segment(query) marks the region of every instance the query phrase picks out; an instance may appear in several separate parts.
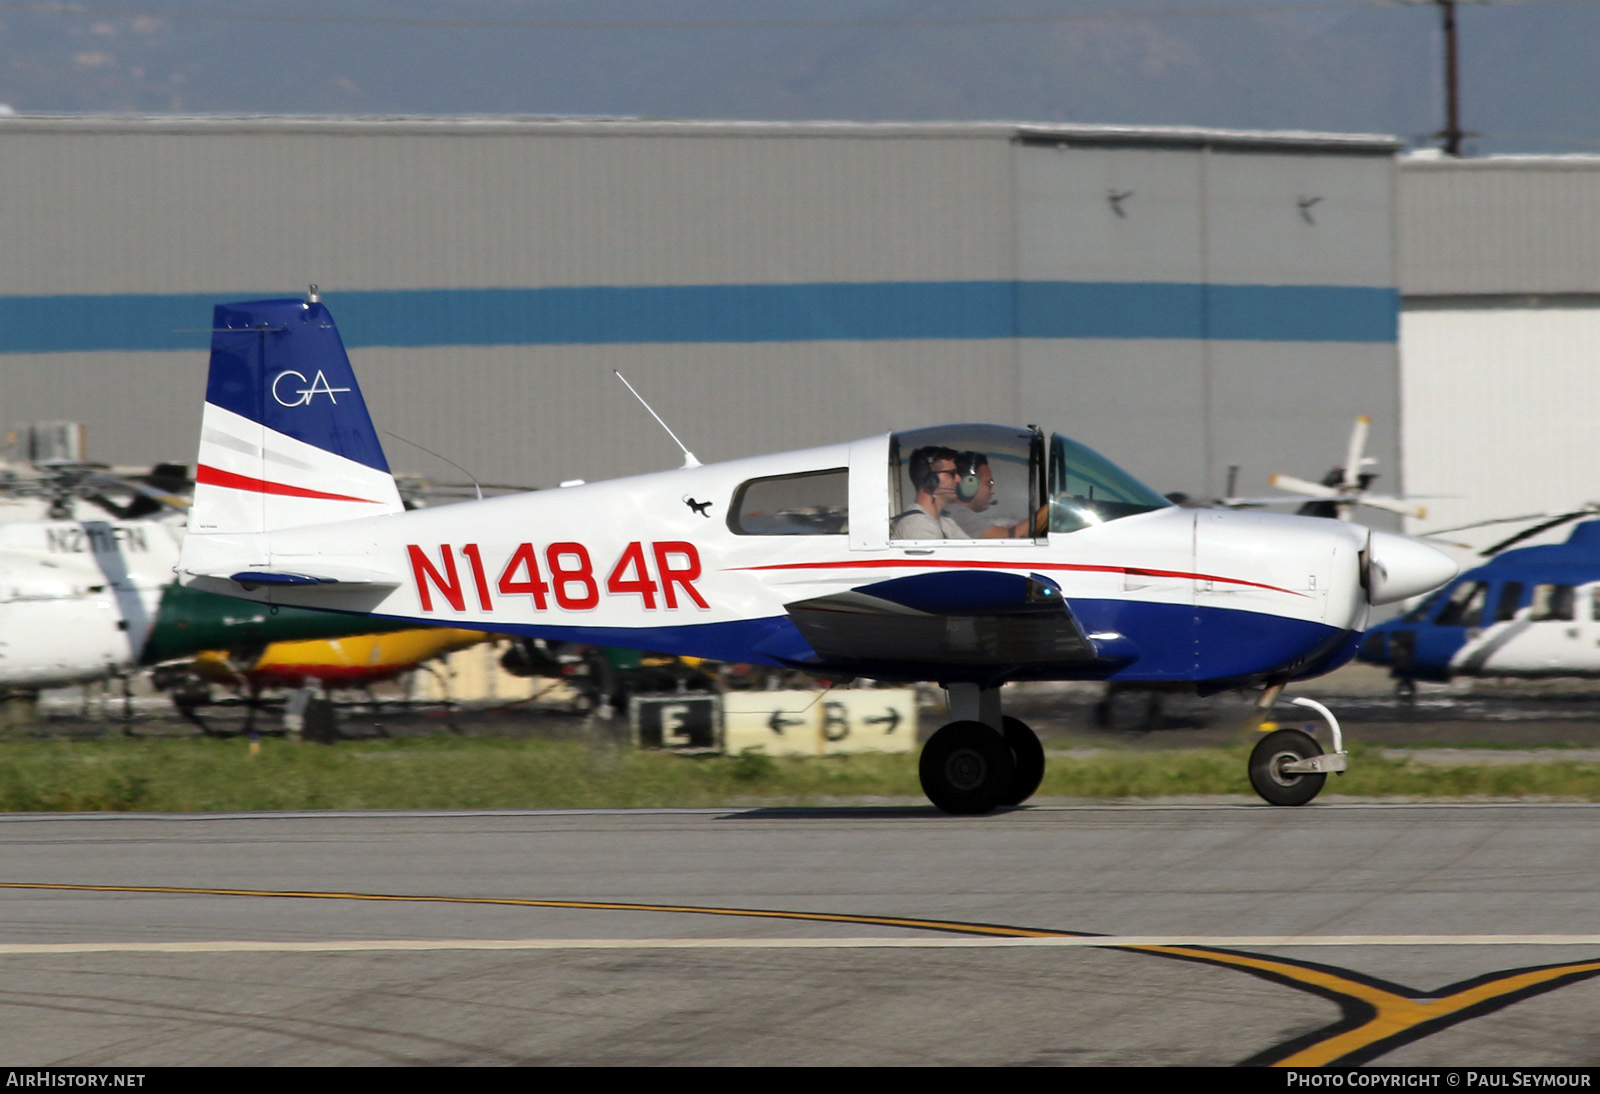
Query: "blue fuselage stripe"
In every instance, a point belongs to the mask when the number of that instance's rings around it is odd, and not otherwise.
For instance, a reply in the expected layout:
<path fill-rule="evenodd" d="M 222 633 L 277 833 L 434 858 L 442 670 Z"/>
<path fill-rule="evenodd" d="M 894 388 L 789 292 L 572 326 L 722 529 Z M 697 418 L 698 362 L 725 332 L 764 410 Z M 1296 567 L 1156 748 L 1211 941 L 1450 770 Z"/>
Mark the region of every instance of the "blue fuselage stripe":
<path fill-rule="evenodd" d="M 1398 335 L 1399 293 L 1387 287 L 1287 286 L 1001 280 L 981 281 L 395 290 L 334 292 L 326 296 L 347 346 L 446 346 L 1022 339 L 1200 339 L 1287 342 L 1394 343 Z M 0 296 L 0 353 L 185 350 L 209 344 L 208 323 L 216 303 L 266 294 L 248 293 Z"/>

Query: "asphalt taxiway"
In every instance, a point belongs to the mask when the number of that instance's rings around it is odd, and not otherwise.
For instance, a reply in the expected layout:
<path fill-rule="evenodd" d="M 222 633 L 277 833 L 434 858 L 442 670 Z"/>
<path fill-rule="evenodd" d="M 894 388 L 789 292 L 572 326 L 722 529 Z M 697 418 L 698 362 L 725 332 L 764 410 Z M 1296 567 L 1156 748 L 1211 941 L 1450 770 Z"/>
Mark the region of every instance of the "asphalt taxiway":
<path fill-rule="evenodd" d="M 978 818 L 945 817 L 922 805 L 759 810 L 193 816 L 9 816 L 0 820 L 0 1062 L 16 1065 L 339 1064 L 1101 1064 L 1372 1063 L 1460 1065 L 1600 1064 L 1592 1016 L 1600 1002 L 1599 808 L 1585 805 L 1317 805 L 1291 810 L 1253 805 L 1035 807 Z"/>

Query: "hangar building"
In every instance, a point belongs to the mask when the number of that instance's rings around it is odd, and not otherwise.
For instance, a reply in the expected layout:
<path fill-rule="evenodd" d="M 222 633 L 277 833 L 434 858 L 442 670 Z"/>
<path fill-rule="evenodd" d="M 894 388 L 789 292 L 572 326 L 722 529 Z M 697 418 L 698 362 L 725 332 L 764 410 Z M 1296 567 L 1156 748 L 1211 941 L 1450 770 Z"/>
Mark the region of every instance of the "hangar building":
<path fill-rule="evenodd" d="M 447 457 L 482 480 L 542 485 L 677 466 L 679 453 L 611 374 L 622 370 L 703 461 L 806 446 L 943 421 L 1037 423 L 1097 447 L 1160 490 L 1220 495 L 1231 464 L 1243 465 L 1240 491 L 1263 493 L 1271 471 L 1317 476 L 1342 456 L 1352 416 L 1369 413 L 1387 488 L 1399 486 L 1395 140 L 1373 136 L 1006 124 L 724 123 L 509 119 L 135 118 L 3 116 L 0 128 L 0 423 L 69 418 L 87 423 L 90 457 L 119 464 L 193 460 L 213 303 L 301 293 L 314 281 L 339 322 L 379 427 Z M 394 467 L 440 479 L 460 474 L 418 448 L 386 440 Z"/>
<path fill-rule="evenodd" d="M 1399 216 L 1402 290 L 1403 424 L 1407 486 L 1418 495 L 1431 495 L 1428 520 L 1410 522 L 1412 531 L 1447 527 L 1478 520 L 1567 509 L 1600 499 L 1600 430 L 1594 425 L 1600 402 L 1600 156 L 1457 159 L 1415 154 L 1401 160 Z M 1524 527 L 1514 524 L 1464 534 L 1460 539 L 1484 547 Z M 1564 539 L 1567 527 L 1530 543 Z"/>

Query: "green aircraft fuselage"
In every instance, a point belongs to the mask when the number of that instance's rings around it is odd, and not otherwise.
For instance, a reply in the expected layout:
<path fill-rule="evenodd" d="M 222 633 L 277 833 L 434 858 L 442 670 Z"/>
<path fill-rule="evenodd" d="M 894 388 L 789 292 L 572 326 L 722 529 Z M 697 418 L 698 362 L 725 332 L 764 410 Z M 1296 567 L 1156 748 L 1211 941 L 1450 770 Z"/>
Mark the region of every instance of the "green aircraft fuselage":
<path fill-rule="evenodd" d="M 414 622 L 376 620 L 372 617 L 289 607 L 270 606 L 191 589 L 175 583 L 165 586 L 156 618 L 141 654 L 141 664 L 152 665 L 209 650 L 235 650 L 261 648 L 273 642 L 307 640 L 389 632 L 416 627 Z"/>

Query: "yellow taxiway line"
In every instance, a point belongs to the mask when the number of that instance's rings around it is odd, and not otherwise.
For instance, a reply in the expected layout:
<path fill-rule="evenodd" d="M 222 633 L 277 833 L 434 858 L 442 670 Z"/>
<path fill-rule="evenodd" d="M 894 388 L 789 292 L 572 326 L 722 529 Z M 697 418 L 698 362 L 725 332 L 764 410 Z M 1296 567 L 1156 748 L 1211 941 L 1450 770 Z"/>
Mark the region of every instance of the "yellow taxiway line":
<path fill-rule="evenodd" d="M 1224 947 L 1266 947 L 1405 945 L 1409 946 L 1600 945 L 1600 935 L 1563 935 L 1115 936 L 924 918 L 656 903 L 166 886 L 96 885 L 36 882 L 0 882 L 0 890 L 189 895 L 467 905 L 686 914 L 886 927 L 935 932 L 936 938 L 359 940 L 312 942 L 229 941 L 18 944 L 0 946 L 0 954 L 384 951 L 388 950 L 727 949 L 953 948 L 1031 946 L 1110 948 L 1238 969 L 1333 1000 L 1345 1011 L 1343 1020 L 1319 1032 L 1256 1056 L 1251 1062 L 1281 1066 L 1311 1066 L 1365 1062 L 1389 1048 L 1524 998 L 1600 974 L 1600 959 L 1507 970 L 1433 993 L 1418 992 L 1330 966 L 1235 951 Z"/>

